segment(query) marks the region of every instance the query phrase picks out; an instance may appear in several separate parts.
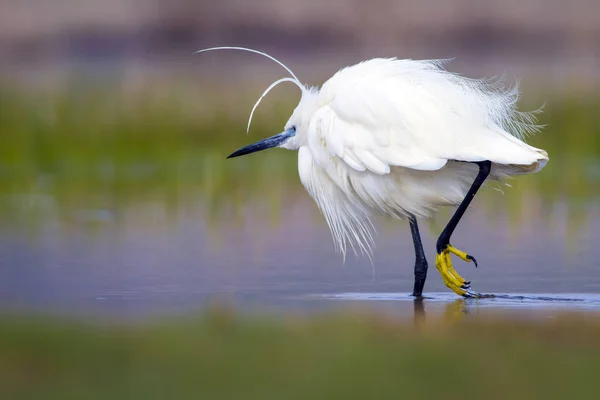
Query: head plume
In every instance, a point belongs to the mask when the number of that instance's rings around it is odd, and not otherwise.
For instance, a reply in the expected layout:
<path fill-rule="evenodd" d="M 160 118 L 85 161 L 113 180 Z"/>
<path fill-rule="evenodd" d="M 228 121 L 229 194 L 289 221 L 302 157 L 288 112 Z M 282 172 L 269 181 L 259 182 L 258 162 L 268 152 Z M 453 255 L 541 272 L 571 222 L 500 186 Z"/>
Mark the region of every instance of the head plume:
<path fill-rule="evenodd" d="M 215 50 L 236 50 L 245 51 L 261 55 L 270 59 L 284 68 L 292 77 L 288 77 L 282 78 L 272 83 L 263 93 L 254 105 L 251 111 L 247 127 L 247 133 L 249 130 L 253 115 L 258 106 L 266 95 L 274 88 L 281 83 L 285 82 L 289 82 L 293 83 L 300 88 L 303 94 L 307 89 L 299 80 L 290 68 L 272 56 L 264 52 L 250 48 L 230 46 L 224 46 L 222 47 L 214 47 L 200 50 L 195 52 L 196 54 Z"/>

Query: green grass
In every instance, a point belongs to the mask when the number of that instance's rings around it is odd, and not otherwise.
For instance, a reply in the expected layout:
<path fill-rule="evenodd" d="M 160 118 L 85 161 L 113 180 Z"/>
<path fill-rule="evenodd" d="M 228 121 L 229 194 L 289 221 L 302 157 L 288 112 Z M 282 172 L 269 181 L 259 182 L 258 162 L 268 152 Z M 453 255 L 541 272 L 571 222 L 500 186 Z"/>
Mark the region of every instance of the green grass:
<path fill-rule="evenodd" d="M 600 385 L 596 376 L 600 353 L 600 321 L 597 317 L 578 315 L 538 321 L 504 317 L 494 318 L 470 317 L 459 320 L 403 321 L 351 313 L 279 319 L 258 319 L 240 316 L 223 310 L 211 312 L 193 319 L 133 325 L 87 325 L 70 322 L 3 317 L 0 327 L 0 398 L 59 398 L 156 398 L 253 399 L 444 398 L 524 399 L 543 398 L 596 398 Z"/>
<path fill-rule="evenodd" d="M 176 209 L 184 197 L 204 205 L 216 219 L 223 210 L 240 209 L 250 197 L 263 199 L 276 207 L 285 196 L 292 197 L 302 191 L 297 175 L 296 156 L 282 150 L 272 150 L 261 155 L 226 161 L 225 157 L 233 150 L 258 139 L 279 132 L 294 106 L 294 98 L 267 101 L 257 114 L 250 135 L 244 135 L 248 111 L 256 95 L 253 90 L 241 91 L 238 95 L 224 94 L 218 95 L 195 86 L 183 88 L 174 85 L 170 90 L 147 88 L 133 94 L 106 87 L 100 88 L 82 84 L 51 93 L 34 93 L 0 88 L 0 222 L 9 223 L 16 218 L 43 218 L 43 208 L 50 199 L 58 208 L 58 215 L 67 215 L 74 207 L 103 208 L 109 205 L 120 210 L 148 201 L 163 203 L 168 211 Z M 583 217 L 582 206 L 600 194 L 600 131 L 599 98 L 565 97 L 548 104 L 539 122 L 547 125 L 541 134 L 531 138 L 531 144 L 547 149 L 551 160 L 542 173 L 513 180 L 506 196 L 488 193 L 486 203 L 490 210 L 508 209 L 516 221 L 528 210 L 524 205 L 533 199 L 547 210 L 558 201 L 567 200 L 573 221 Z"/>

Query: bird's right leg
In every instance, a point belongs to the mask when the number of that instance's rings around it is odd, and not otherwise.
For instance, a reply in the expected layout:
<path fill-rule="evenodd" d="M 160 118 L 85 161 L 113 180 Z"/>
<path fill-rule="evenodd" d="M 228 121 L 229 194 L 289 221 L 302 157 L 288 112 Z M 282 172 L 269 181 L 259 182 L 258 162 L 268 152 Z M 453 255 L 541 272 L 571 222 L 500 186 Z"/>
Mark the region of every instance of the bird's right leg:
<path fill-rule="evenodd" d="M 460 250 L 453 247 L 450 243 L 450 238 L 454 230 L 479 189 L 491 171 L 491 161 L 476 162 L 479 167 L 479 171 L 475 179 L 465 197 L 457 209 L 438 239 L 437 244 L 436 266 L 439 271 L 446 286 L 458 294 L 467 297 L 481 297 L 482 295 L 471 290 L 470 283 L 461 277 L 456 271 L 452 265 L 450 254 L 454 254 L 463 260 L 469 262 L 473 261 L 477 267 L 475 258 Z"/>

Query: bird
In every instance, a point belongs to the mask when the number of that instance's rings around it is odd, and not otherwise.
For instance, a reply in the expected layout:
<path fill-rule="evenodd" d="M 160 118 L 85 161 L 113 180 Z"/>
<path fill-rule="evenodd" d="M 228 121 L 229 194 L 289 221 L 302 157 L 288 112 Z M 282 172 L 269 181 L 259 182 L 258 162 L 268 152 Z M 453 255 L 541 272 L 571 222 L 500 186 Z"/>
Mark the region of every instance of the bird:
<path fill-rule="evenodd" d="M 373 256 L 375 229 L 372 219 L 377 215 L 409 222 L 415 253 L 413 297 L 422 297 L 428 268 L 417 220 L 431 218 L 443 207 L 452 207 L 455 211 L 436 241 L 435 265 L 445 285 L 459 296 L 480 298 L 494 295 L 477 292 L 454 268 L 451 256 L 479 265 L 472 255 L 451 245 L 451 238 L 465 212 L 482 186 L 492 182 L 503 184 L 513 176 L 535 173 L 543 169 L 549 160 L 547 152 L 526 143 L 528 136 L 542 130 L 536 119 L 541 108 L 530 112 L 518 111 L 517 104 L 520 96 L 519 82 L 508 86 L 504 79 L 474 79 L 448 71 L 448 59 L 426 59 L 372 58 L 340 69 L 319 87 L 303 84 L 285 64 L 263 51 L 238 46 L 220 46 L 200 50 L 195 53 L 217 50 L 235 50 L 259 54 L 277 63 L 289 74 L 271 84 L 260 97 L 252 109 L 247 127 L 248 132 L 255 111 L 263 98 L 277 85 L 286 82 L 295 84 L 301 91 L 300 100 L 280 133 L 239 149 L 226 158 L 233 158 L 272 148 L 280 148 L 298 151 L 298 167 L 300 181 L 316 204 L 330 229 L 335 249 L 345 258 L 348 246 L 355 252 Z"/>

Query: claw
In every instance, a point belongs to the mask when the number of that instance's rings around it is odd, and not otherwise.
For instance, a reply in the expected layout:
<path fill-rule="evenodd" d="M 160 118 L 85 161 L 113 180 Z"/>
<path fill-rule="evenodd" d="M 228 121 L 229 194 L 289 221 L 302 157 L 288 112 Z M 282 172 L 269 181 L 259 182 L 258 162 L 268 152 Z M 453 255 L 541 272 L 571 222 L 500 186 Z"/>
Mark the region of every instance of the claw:
<path fill-rule="evenodd" d="M 473 256 L 469 255 L 466 256 L 468 262 L 471 261 L 474 263 L 476 268 L 478 267 L 478 265 L 477 261 Z"/>
<path fill-rule="evenodd" d="M 480 299 L 493 298 L 497 297 L 493 294 L 486 294 L 478 293 L 471 291 L 470 291 L 466 294 L 462 296 L 465 298 L 475 298 Z"/>
<path fill-rule="evenodd" d="M 481 298 L 482 296 L 482 294 L 475 292 L 471 290 L 468 290 L 463 296 L 463 297 L 468 298 Z"/>

